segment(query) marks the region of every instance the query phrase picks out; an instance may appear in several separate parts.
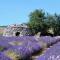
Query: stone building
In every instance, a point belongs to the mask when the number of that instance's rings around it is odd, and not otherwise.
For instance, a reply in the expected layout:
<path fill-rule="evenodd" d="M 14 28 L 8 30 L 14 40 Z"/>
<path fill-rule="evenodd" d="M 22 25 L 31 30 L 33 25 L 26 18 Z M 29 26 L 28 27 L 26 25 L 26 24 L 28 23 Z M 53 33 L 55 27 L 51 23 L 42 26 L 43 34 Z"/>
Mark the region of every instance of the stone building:
<path fill-rule="evenodd" d="M 18 24 L 15 24 L 7 26 L 4 30 L 3 36 L 19 36 L 30 35 L 29 32 L 30 32 L 28 26 L 26 24 L 22 24 L 16 25 Z"/>

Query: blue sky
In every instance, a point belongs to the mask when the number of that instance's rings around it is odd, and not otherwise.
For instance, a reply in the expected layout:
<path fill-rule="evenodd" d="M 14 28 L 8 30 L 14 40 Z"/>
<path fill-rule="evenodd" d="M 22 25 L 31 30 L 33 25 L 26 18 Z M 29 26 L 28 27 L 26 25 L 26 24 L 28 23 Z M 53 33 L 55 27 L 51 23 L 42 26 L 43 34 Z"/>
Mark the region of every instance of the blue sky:
<path fill-rule="evenodd" d="M 30 12 L 35 10 L 36 9 L 41 9 L 39 8 L 46 10 L 44 11 L 48 12 L 52 14 L 56 12 L 56 13 L 60 13 L 60 1 L 58 0 L 0 0 L 0 25 L 5 25 L 17 23 L 19 24 L 20 23 L 28 22 L 29 21 L 28 17 Z"/>

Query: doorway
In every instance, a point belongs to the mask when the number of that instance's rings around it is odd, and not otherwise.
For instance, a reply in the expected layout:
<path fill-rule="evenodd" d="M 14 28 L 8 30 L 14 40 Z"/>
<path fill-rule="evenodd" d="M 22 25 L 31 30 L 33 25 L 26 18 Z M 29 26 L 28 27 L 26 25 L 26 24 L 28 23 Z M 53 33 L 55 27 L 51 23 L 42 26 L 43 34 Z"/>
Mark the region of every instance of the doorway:
<path fill-rule="evenodd" d="M 20 34 L 20 32 L 16 32 L 15 35 L 15 36 L 19 36 Z"/>

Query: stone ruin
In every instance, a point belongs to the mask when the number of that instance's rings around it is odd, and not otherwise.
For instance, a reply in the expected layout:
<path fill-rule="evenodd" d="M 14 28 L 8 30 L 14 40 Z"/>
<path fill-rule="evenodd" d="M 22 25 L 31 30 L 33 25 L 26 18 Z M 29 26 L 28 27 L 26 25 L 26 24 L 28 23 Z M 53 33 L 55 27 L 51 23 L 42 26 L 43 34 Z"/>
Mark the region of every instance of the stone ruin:
<path fill-rule="evenodd" d="M 30 31 L 27 25 L 23 24 L 18 24 L 20 25 L 15 24 L 7 26 L 4 30 L 3 36 L 9 36 L 7 37 L 14 36 L 21 36 L 30 35 L 29 31 L 30 33 Z"/>

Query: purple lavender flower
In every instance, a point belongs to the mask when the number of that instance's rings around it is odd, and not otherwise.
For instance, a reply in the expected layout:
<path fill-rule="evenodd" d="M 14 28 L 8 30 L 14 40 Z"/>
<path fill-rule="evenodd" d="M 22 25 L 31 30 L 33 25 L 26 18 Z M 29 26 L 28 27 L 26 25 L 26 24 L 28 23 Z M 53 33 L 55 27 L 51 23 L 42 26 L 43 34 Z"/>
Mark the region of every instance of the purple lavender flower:
<path fill-rule="evenodd" d="M 1 52 L 0 53 L 0 60 L 12 60 L 10 58 L 6 56 Z"/>
<path fill-rule="evenodd" d="M 56 44 L 51 47 L 52 48 L 47 49 L 47 51 L 41 56 L 40 56 L 36 59 L 34 60 L 56 60 L 54 59 L 59 60 L 60 58 L 60 42 Z"/>

